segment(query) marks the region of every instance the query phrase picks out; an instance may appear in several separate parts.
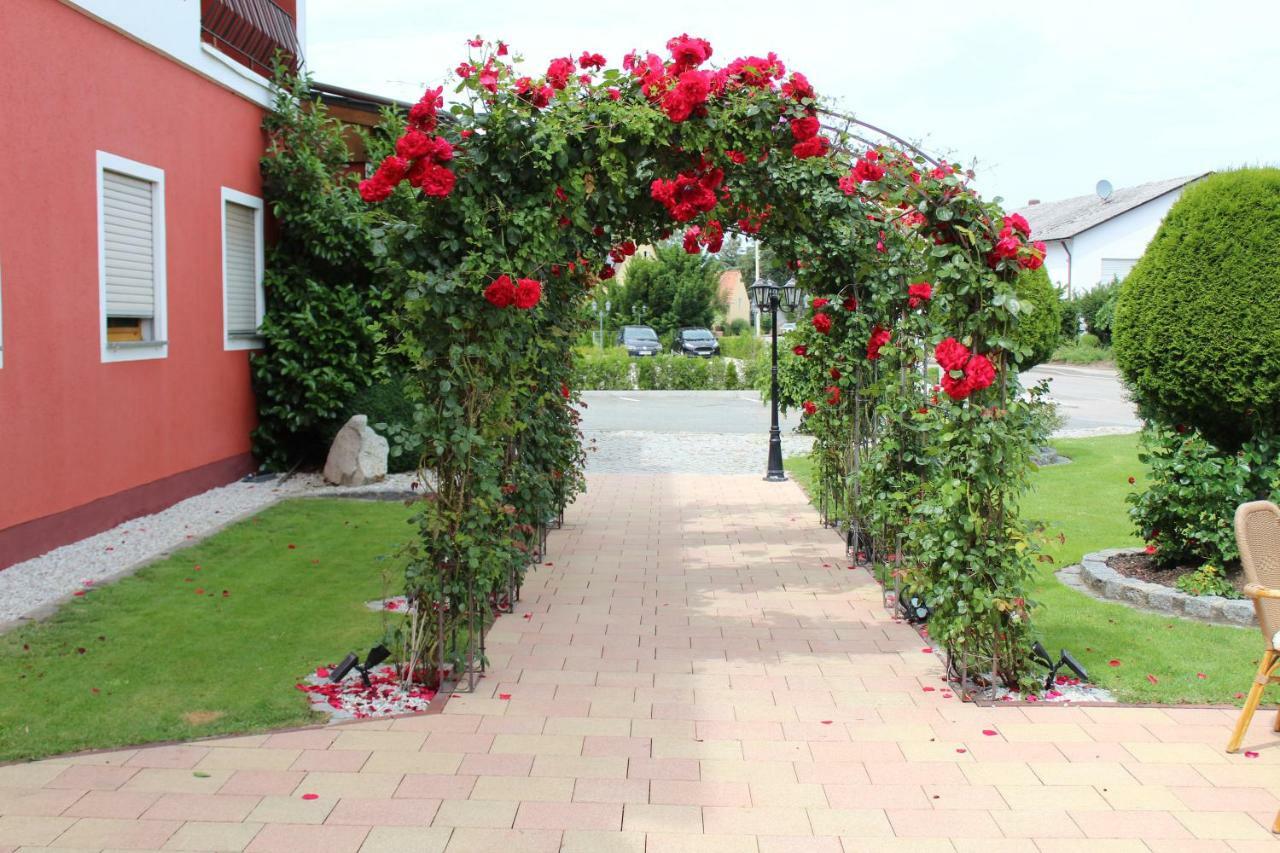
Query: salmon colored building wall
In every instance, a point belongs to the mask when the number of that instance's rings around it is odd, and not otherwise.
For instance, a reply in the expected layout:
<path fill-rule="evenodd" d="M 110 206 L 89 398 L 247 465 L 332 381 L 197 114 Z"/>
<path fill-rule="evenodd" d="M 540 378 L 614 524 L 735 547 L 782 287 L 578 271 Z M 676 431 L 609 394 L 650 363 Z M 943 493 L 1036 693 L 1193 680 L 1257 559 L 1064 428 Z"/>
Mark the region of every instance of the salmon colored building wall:
<path fill-rule="evenodd" d="M 261 197 L 258 161 L 263 151 L 262 107 L 76 10 L 54 0 L 6 0 L 0 35 L 5 118 L 0 131 L 0 301 L 4 359 L 0 371 L 0 568 L 251 471 L 250 432 L 256 423 L 247 352 L 223 350 L 221 186 Z M 104 363 L 101 357 L 96 176 L 96 153 L 100 150 L 164 170 L 169 355 L 155 360 Z"/>

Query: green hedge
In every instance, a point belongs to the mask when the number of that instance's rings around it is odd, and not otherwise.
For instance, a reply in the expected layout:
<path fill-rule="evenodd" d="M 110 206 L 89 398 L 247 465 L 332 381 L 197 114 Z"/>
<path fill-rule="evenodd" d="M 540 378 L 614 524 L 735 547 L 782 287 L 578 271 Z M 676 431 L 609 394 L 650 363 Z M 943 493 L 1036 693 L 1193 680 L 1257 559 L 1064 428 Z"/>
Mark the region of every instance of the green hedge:
<path fill-rule="evenodd" d="M 753 359 L 761 349 L 766 346 L 766 341 L 751 334 L 745 334 L 738 336 L 726 336 L 719 339 L 722 356 L 746 360 Z"/>
<path fill-rule="evenodd" d="M 1219 173 L 1189 187 L 1171 209 L 1141 260 L 1125 281 L 1115 310 L 1115 343 L 1116 361 L 1143 412 L 1166 423 L 1189 425 L 1224 450 L 1235 450 L 1253 437 L 1280 432 L 1280 225 L 1280 169 L 1266 168 Z"/>
<path fill-rule="evenodd" d="M 1024 272 L 1018 279 L 1015 286 L 1017 295 L 1020 301 L 1031 305 L 1033 309 L 1030 313 L 1020 315 L 1018 324 L 1013 337 L 1020 350 L 1027 347 L 1028 351 L 1018 361 L 1020 370 L 1027 370 L 1049 359 L 1053 354 L 1061 338 L 1061 305 L 1057 290 L 1052 283 L 1046 269 L 1042 267 L 1036 270 Z"/>
<path fill-rule="evenodd" d="M 575 386 L 581 390 L 734 390 L 743 386 L 739 371 L 732 361 L 721 358 L 706 359 L 669 355 L 631 359 L 621 347 L 603 351 L 579 351 L 575 365 Z"/>

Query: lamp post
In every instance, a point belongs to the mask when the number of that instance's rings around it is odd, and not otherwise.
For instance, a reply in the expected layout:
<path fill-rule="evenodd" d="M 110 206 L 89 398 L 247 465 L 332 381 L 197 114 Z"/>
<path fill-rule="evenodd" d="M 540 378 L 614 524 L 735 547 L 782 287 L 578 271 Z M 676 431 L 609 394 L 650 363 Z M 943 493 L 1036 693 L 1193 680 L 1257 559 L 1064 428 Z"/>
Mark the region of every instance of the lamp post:
<path fill-rule="evenodd" d="M 794 278 L 780 286 L 768 278 L 756 279 L 750 289 L 752 298 L 758 312 L 769 311 L 771 320 L 771 421 L 766 481 L 779 482 L 786 480 L 783 464 L 779 423 L 778 354 L 778 310 L 781 306 L 788 314 L 798 309 L 802 296 Z"/>

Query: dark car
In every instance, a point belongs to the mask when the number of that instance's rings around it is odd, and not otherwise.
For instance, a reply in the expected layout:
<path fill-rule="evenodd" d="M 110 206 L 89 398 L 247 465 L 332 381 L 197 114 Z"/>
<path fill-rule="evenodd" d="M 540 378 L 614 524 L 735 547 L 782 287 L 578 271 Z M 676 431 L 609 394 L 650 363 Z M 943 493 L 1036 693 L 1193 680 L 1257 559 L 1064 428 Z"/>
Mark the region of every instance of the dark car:
<path fill-rule="evenodd" d="M 676 334 L 673 345 L 673 353 L 681 355 L 703 357 L 710 357 L 719 355 L 720 349 L 718 341 L 712 332 L 705 328 L 681 328 Z"/>
<path fill-rule="evenodd" d="M 630 356 L 656 356 L 661 350 L 661 343 L 657 334 L 651 327 L 641 325 L 623 326 L 619 331 L 617 340 L 620 345 L 625 346 Z"/>

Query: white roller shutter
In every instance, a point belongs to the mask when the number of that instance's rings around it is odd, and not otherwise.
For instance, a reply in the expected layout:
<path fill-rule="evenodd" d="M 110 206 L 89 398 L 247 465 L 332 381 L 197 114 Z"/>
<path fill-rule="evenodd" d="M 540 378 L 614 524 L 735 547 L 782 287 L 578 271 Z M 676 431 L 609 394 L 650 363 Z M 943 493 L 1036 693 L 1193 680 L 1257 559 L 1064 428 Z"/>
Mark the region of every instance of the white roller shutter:
<path fill-rule="evenodd" d="M 154 183 L 110 170 L 102 172 L 103 186 L 103 248 L 107 317 L 154 319 L 156 298 Z"/>
<path fill-rule="evenodd" d="M 258 327 L 257 236 L 256 217 L 258 212 L 247 206 L 227 201 L 225 207 L 224 265 L 227 333 L 231 335 L 250 335 L 256 333 Z"/>
<path fill-rule="evenodd" d="M 1107 284 L 1115 279 L 1123 280 L 1136 264 L 1138 259 L 1103 258 L 1101 262 L 1102 272 L 1100 283 Z"/>

